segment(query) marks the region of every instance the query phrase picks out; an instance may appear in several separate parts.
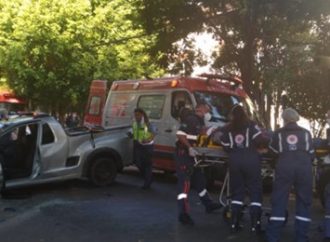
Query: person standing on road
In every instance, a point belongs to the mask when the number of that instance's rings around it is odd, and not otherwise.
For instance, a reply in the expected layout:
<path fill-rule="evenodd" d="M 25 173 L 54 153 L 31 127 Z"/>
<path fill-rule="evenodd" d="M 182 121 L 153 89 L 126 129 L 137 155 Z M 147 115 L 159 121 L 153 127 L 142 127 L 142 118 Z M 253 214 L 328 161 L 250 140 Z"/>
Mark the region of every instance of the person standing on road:
<path fill-rule="evenodd" d="M 144 183 L 142 189 L 146 190 L 150 188 L 153 180 L 152 171 L 152 156 L 154 144 L 154 140 L 155 132 L 154 128 L 150 122 L 144 110 L 140 108 L 136 108 L 134 111 L 134 121 L 132 126 L 133 132 L 133 153 L 134 161 L 138 168 L 144 179 Z"/>
<path fill-rule="evenodd" d="M 275 173 L 275 177 L 272 196 L 271 200 L 272 210 L 266 230 L 266 238 L 268 242 L 278 242 L 280 239 L 280 234 L 286 219 L 285 215 L 288 203 L 289 196 L 292 186 L 294 186 L 296 195 L 295 238 L 295 242 L 304 242 L 308 241 L 308 231 L 311 220 L 310 217 L 310 211 L 312 200 L 312 184 L 313 180 L 312 173 L 312 161 L 314 152 L 313 148 L 311 135 L 309 131 L 297 125 L 299 118 L 297 111 L 291 108 L 288 108 L 283 111 L 282 117 L 284 122 L 284 127 L 279 129 L 274 132 L 269 148 L 278 155 Z"/>
<path fill-rule="evenodd" d="M 326 242 L 330 242 L 330 182 L 327 182 L 329 183 L 325 186 L 324 193 L 325 194 L 321 194 L 324 198 L 325 211 L 324 224 L 324 241 Z M 327 148 L 330 149 L 330 127 L 326 129 L 326 138 L 327 138 L 325 143 Z M 326 115 L 326 120 L 329 126 L 330 126 L 330 114 L 330 110 L 329 110 Z M 330 154 L 327 155 L 329 156 L 325 159 L 328 161 L 330 161 Z"/>
<path fill-rule="evenodd" d="M 261 159 L 260 153 L 258 151 L 262 146 L 267 147 L 268 143 L 268 139 L 263 134 L 257 124 L 249 120 L 247 115 L 242 106 L 236 104 L 231 110 L 229 115 L 230 123 L 223 129 L 223 133 L 220 139 L 225 151 L 227 151 L 229 156 L 229 168 L 230 182 L 232 218 L 231 219 L 231 228 L 232 232 L 236 232 L 241 229 L 240 222 L 244 199 L 247 191 L 249 192 L 250 202 L 251 232 L 259 232 L 261 224 L 260 221 L 261 217 L 262 195 Z"/>
<path fill-rule="evenodd" d="M 204 119 L 209 119 L 210 115 L 210 109 L 208 105 L 204 104 L 198 104 L 194 112 L 187 112 L 184 117 L 181 118 L 181 124 L 177 132 L 177 137 L 175 157 L 176 165 L 176 171 L 178 179 L 178 193 L 177 197 L 179 214 L 179 222 L 184 225 L 192 225 L 195 224 L 189 214 L 189 206 L 188 197 L 191 183 L 197 191 L 200 199 L 205 208 L 208 213 L 221 208 L 221 204 L 213 202 L 210 198 L 206 189 L 206 184 L 204 175 L 201 170 L 201 169 L 194 166 L 195 162 L 195 158 L 198 154 L 197 150 L 193 147 L 197 144 L 198 135 L 202 134 L 204 127 L 205 129 Z"/>

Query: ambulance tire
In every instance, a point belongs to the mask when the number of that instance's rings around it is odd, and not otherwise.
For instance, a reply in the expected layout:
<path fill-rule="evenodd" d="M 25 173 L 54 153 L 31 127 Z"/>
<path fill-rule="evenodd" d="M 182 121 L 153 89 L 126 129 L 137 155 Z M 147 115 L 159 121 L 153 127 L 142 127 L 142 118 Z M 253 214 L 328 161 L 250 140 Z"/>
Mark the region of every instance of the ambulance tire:
<path fill-rule="evenodd" d="M 115 161 L 110 158 L 106 157 L 108 158 L 98 158 L 93 161 L 90 167 L 90 171 L 89 176 L 90 180 L 94 185 L 99 186 L 105 186 L 109 185 L 113 183 L 117 175 L 117 168 L 115 162 Z"/>

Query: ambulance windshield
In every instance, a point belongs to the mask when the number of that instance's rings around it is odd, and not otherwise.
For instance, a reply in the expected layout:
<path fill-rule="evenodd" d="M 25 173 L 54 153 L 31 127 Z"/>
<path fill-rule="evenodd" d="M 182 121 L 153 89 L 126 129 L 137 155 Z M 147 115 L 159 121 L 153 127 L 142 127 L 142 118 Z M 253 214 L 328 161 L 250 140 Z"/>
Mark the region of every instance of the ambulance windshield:
<path fill-rule="evenodd" d="M 211 113 L 212 117 L 210 121 L 213 122 L 227 122 L 229 113 L 234 104 L 238 104 L 242 105 L 246 111 L 248 115 L 252 120 L 259 121 L 252 101 L 248 98 L 244 98 L 231 95 L 227 94 L 219 93 L 209 92 L 196 91 L 194 94 L 197 103 L 207 103 L 211 108 Z"/>

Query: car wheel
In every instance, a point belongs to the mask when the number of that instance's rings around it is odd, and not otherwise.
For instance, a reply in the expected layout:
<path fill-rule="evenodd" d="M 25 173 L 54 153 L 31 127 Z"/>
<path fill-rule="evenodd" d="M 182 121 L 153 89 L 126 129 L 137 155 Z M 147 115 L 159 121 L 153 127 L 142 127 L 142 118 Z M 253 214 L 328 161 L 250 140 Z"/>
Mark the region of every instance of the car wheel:
<path fill-rule="evenodd" d="M 108 158 L 99 158 L 92 162 L 92 163 L 90 167 L 90 179 L 93 184 L 99 186 L 104 186 L 109 185 L 114 182 L 115 178 L 117 174 L 117 170 L 115 162 L 112 159 Z"/>

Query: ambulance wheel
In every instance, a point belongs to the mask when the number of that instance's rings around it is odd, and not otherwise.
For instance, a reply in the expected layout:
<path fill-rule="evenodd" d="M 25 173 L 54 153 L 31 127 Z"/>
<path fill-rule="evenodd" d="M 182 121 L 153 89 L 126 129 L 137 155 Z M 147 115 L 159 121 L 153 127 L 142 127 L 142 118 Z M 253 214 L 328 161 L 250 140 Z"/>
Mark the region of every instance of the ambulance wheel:
<path fill-rule="evenodd" d="M 109 185 L 114 182 L 115 179 L 117 174 L 117 168 L 115 162 L 110 158 L 99 158 L 95 160 L 91 163 L 90 170 L 90 180 L 94 185 L 99 186 L 105 186 Z"/>

